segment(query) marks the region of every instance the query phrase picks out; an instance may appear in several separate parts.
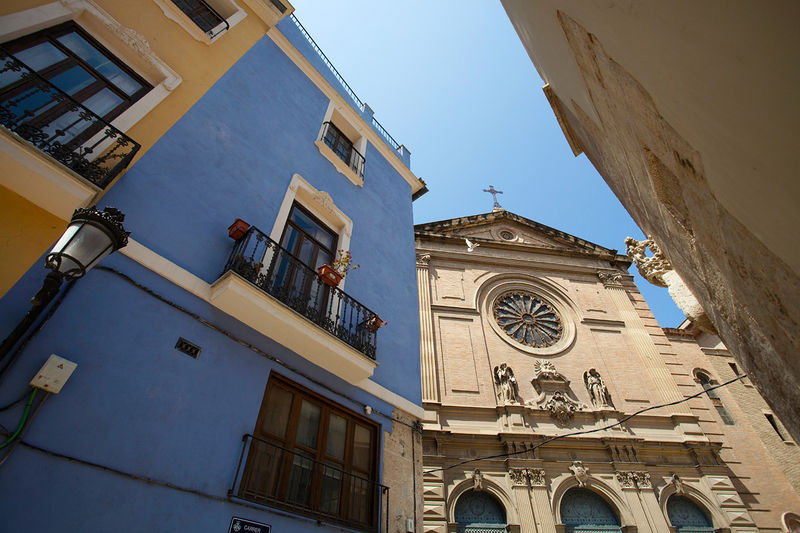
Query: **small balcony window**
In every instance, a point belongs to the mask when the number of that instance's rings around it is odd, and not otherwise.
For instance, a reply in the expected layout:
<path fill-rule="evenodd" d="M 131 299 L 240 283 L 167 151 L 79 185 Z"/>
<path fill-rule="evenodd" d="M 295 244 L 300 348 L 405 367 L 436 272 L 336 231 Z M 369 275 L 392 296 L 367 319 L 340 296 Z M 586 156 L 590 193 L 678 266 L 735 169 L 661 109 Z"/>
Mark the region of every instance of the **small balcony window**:
<path fill-rule="evenodd" d="M 172 0 L 175 5 L 185 14 L 202 30 L 211 38 L 230 28 L 229 24 L 222 15 L 204 0 Z"/>
<path fill-rule="evenodd" d="M 350 139 L 338 128 L 331 122 L 326 122 L 324 126 L 323 141 L 344 163 L 360 177 L 363 177 L 364 169 L 364 156 L 356 150 Z"/>

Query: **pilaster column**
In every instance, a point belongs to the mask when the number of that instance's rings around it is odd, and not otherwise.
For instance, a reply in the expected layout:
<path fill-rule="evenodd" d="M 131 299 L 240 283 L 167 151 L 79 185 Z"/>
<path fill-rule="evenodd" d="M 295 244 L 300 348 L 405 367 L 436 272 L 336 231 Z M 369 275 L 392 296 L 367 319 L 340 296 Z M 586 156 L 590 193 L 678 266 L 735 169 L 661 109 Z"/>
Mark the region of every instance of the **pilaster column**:
<path fill-rule="evenodd" d="M 420 332 L 420 342 L 422 402 L 439 402 L 438 383 L 436 368 L 431 306 L 431 293 L 429 271 L 430 254 L 417 255 L 417 279 L 419 300 Z"/>
<path fill-rule="evenodd" d="M 643 368 L 650 377 L 663 403 L 673 402 L 684 398 L 667 367 L 664 363 L 655 345 L 638 313 L 631 302 L 625 289 L 622 284 L 622 273 L 617 271 L 598 271 L 597 275 L 603 284 L 626 326 L 626 331 L 640 359 Z M 684 403 L 672 407 L 672 412 L 689 415 L 691 414 L 688 404 Z"/>

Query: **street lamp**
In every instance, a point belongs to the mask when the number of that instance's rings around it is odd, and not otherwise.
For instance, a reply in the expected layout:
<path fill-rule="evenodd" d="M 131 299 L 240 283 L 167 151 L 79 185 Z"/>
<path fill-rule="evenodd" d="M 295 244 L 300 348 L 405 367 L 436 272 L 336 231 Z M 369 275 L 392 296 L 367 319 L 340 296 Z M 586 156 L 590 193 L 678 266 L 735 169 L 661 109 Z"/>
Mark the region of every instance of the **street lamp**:
<path fill-rule="evenodd" d="M 0 361 L 5 357 L 30 326 L 53 299 L 64 279 L 73 280 L 81 277 L 101 260 L 114 251 L 126 246 L 129 233 L 123 227 L 124 214 L 112 207 L 106 207 L 102 212 L 93 207 L 76 209 L 68 227 L 46 258 L 45 267 L 51 270 L 46 276 L 42 286 L 31 301 L 32 307 L 10 335 L 0 344 Z"/>

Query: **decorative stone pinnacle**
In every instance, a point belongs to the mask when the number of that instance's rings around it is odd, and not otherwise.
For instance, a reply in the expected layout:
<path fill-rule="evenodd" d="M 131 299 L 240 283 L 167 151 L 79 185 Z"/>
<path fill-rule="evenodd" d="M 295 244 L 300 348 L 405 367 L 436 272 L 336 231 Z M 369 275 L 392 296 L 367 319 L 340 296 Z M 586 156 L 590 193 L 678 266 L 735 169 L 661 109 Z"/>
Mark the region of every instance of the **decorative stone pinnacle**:
<path fill-rule="evenodd" d="M 665 274 L 673 269 L 671 263 L 667 260 L 660 248 L 654 241 L 652 236 L 648 235 L 646 240 L 638 241 L 630 237 L 626 237 L 625 242 L 627 249 L 627 254 L 637 266 L 641 275 L 651 283 L 657 286 L 663 287 L 667 287 L 667 283 L 662 279 Z M 645 252 L 649 247 L 653 254 L 652 256 L 647 256 Z"/>

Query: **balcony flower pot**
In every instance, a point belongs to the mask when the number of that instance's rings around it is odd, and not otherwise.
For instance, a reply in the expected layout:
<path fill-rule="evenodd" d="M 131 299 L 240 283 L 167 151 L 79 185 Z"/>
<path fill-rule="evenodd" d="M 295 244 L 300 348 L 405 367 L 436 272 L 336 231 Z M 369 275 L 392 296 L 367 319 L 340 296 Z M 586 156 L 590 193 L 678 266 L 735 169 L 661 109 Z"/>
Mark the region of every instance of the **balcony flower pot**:
<path fill-rule="evenodd" d="M 230 238 L 234 240 L 238 240 L 245 235 L 250 226 L 251 225 L 238 217 L 234 222 L 228 229 Z"/>
<path fill-rule="evenodd" d="M 384 321 L 377 315 L 373 315 L 368 319 L 366 320 L 364 325 L 367 330 L 371 332 L 375 332 L 389 322 Z"/>
<path fill-rule="evenodd" d="M 317 272 L 322 282 L 332 287 L 336 287 L 340 282 L 343 277 L 344 276 L 337 271 L 329 264 L 324 265 L 320 266 Z"/>

